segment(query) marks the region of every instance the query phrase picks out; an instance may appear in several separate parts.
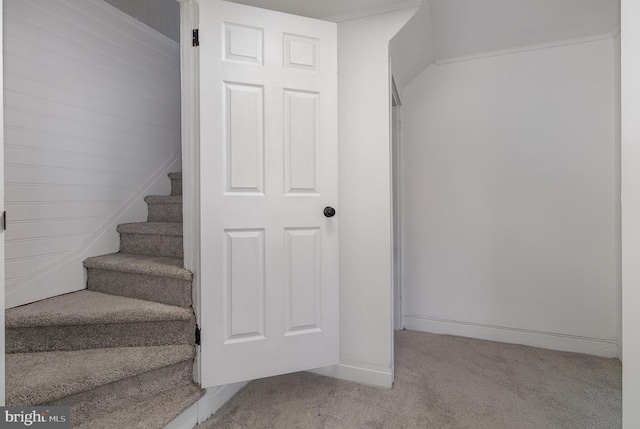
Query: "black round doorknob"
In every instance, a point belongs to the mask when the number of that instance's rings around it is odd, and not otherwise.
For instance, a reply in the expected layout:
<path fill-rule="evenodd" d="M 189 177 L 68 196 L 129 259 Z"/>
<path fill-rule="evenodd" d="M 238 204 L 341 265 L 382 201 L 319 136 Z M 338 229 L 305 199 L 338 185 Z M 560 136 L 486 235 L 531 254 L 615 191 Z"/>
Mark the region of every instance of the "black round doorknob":
<path fill-rule="evenodd" d="M 324 210 L 324 216 L 328 217 L 332 217 L 334 216 L 336 212 L 334 208 L 330 207 L 325 207 Z"/>

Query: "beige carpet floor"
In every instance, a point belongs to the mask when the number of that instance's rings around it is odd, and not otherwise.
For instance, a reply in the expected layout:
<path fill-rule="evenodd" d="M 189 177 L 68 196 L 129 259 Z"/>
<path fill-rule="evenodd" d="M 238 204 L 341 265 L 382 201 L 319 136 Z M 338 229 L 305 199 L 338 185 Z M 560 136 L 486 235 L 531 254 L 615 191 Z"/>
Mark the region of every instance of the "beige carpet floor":
<path fill-rule="evenodd" d="M 621 427 L 621 363 L 617 360 L 479 340 L 409 331 L 402 331 L 395 334 L 395 382 L 392 389 L 375 388 L 307 373 L 298 373 L 252 381 L 205 423 L 196 429 L 231 428 L 410 428 L 459 429 L 463 428 L 494 429 L 612 429 Z"/>

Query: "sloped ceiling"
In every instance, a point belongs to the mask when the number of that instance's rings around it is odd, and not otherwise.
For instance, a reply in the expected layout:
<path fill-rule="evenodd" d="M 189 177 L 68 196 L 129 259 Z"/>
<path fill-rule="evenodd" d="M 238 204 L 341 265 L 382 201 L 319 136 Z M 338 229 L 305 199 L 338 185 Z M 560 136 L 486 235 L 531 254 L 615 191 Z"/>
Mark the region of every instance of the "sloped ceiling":
<path fill-rule="evenodd" d="M 425 3 L 413 16 L 390 42 L 389 47 L 391 55 L 391 65 L 395 81 L 397 88 L 401 94 L 405 86 L 413 80 L 418 74 L 429 66 L 435 60 L 435 50 L 434 29 L 431 19 L 431 15 L 429 3 Z"/>
<path fill-rule="evenodd" d="M 584 37 L 611 32 L 620 22 L 619 0 L 430 0 L 430 10 L 435 39 L 435 58 L 439 59 L 463 56 L 485 52 Z"/>
<path fill-rule="evenodd" d="M 421 8 L 394 38 L 390 44 L 395 79 L 400 91 L 432 62 L 496 51 L 584 38 L 613 32 L 620 24 L 620 0 L 426 0 Z"/>
<path fill-rule="evenodd" d="M 418 6 L 421 2 L 420 0 L 228 0 L 230 1 L 243 4 L 312 18 L 339 21 L 350 18 L 383 11 L 397 9 L 404 7 Z"/>
<path fill-rule="evenodd" d="M 424 0 L 420 9 L 391 42 L 394 72 L 400 90 L 430 64 L 435 61 L 489 52 L 594 36 L 612 32 L 620 23 L 620 0 Z M 400 8 L 419 5 L 421 0 L 229 0 L 238 3 L 320 19 L 339 21 Z"/>

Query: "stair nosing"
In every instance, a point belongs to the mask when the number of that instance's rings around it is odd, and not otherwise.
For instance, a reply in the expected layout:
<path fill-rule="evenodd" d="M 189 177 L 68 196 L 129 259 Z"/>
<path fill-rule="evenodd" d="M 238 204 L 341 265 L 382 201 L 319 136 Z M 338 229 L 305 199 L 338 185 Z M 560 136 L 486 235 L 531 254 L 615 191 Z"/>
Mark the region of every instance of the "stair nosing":
<path fill-rule="evenodd" d="M 148 269 L 140 268 L 133 268 L 129 266 L 120 267 L 108 264 L 102 264 L 96 261 L 101 261 L 117 255 L 125 256 L 129 256 L 133 258 L 153 260 L 154 264 L 161 265 L 163 260 L 183 261 L 179 258 L 122 253 L 114 253 L 112 254 L 102 255 L 88 258 L 83 262 L 83 266 L 88 269 L 99 269 L 103 270 L 160 277 L 167 277 L 191 281 L 194 275 L 191 272 L 183 268 L 178 268 L 173 265 L 165 265 L 169 268 L 169 272 L 159 273 Z"/>
<path fill-rule="evenodd" d="M 156 319 L 125 319 L 113 321 L 75 321 L 67 323 L 46 323 L 20 324 L 9 325 L 7 322 L 4 329 L 40 328 L 50 326 L 64 327 L 81 326 L 105 325 L 118 324 L 152 323 L 165 322 L 181 322 L 190 320 L 190 318 L 160 318 Z"/>
<path fill-rule="evenodd" d="M 89 326 L 115 324 L 126 324 L 164 322 L 179 322 L 188 321 L 193 318 L 192 310 L 188 308 L 159 303 L 140 299 L 102 293 L 103 292 L 84 290 L 50 298 L 7 310 L 5 317 L 5 329 L 36 328 L 50 326 L 66 327 L 75 326 Z M 75 314 L 69 306 L 68 299 L 74 295 L 78 298 L 80 294 L 90 301 L 86 305 L 91 304 L 94 308 L 96 301 L 105 300 L 111 305 L 115 302 L 116 304 L 127 305 L 131 308 L 142 303 L 146 308 L 144 313 L 131 312 L 126 308 L 120 312 L 106 313 L 94 315 L 91 314 L 76 318 L 70 317 Z M 43 319 L 28 313 L 22 316 L 12 316 L 19 313 L 30 306 L 37 309 L 48 306 L 60 310 L 55 313 L 48 313 L 47 318 Z M 149 307 L 153 310 L 153 315 L 147 312 Z M 43 310 L 38 312 L 39 316 L 44 314 Z"/>
<path fill-rule="evenodd" d="M 182 205 L 182 195 L 149 195 L 144 198 L 144 201 L 148 204 L 156 204 L 177 205 Z"/>
<path fill-rule="evenodd" d="M 132 223 L 119 224 L 116 229 L 119 234 L 132 234 L 156 236 L 168 236 L 183 237 L 183 230 L 182 226 L 174 229 L 179 229 L 179 233 L 171 233 L 174 231 L 163 231 L 161 232 L 153 231 L 154 228 L 161 228 L 166 225 L 182 225 L 182 222 L 136 222 Z"/>

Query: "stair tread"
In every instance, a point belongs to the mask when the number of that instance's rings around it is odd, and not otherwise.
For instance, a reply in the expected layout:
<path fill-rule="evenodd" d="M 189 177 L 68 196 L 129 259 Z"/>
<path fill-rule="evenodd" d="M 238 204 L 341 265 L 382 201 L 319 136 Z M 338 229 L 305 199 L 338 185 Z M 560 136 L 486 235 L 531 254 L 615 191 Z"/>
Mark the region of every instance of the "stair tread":
<path fill-rule="evenodd" d="M 6 328 L 21 328 L 52 325 L 59 326 L 112 323 L 143 322 L 175 320 L 189 320 L 193 316 L 190 309 L 131 298 L 108 294 L 87 290 L 82 290 L 77 292 L 58 296 L 7 310 L 5 314 Z"/>
<path fill-rule="evenodd" d="M 85 268 L 99 269 L 157 276 L 163 276 L 177 278 L 191 281 L 193 276 L 191 272 L 183 268 L 183 260 L 178 258 L 120 253 L 111 254 L 93 257 L 86 259 L 84 263 Z"/>
<path fill-rule="evenodd" d="M 168 174 L 169 179 L 174 180 L 181 180 L 182 178 L 182 172 L 172 172 Z"/>
<path fill-rule="evenodd" d="M 139 222 L 137 223 L 131 223 L 121 224 L 117 226 L 117 232 L 120 233 L 138 234 L 145 235 L 158 235 L 181 236 L 183 235 L 183 224 L 174 222 Z"/>
<path fill-rule="evenodd" d="M 178 204 L 182 205 L 182 195 L 150 195 L 143 198 L 147 204 L 174 204 L 178 205 Z"/>
<path fill-rule="evenodd" d="M 198 386 L 192 385 L 187 387 L 177 388 L 137 403 L 127 408 L 118 410 L 83 423 L 76 429 L 107 429 L 120 428 L 143 429 L 162 429 L 184 411 L 196 402 L 204 395 L 204 391 Z"/>
<path fill-rule="evenodd" d="M 194 347 L 190 345 L 169 346 L 126 347 L 56 352 L 20 353 L 6 355 L 6 405 L 35 405 L 49 402 L 70 395 L 88 390 L 180 362 L 193 359 Z"/>

